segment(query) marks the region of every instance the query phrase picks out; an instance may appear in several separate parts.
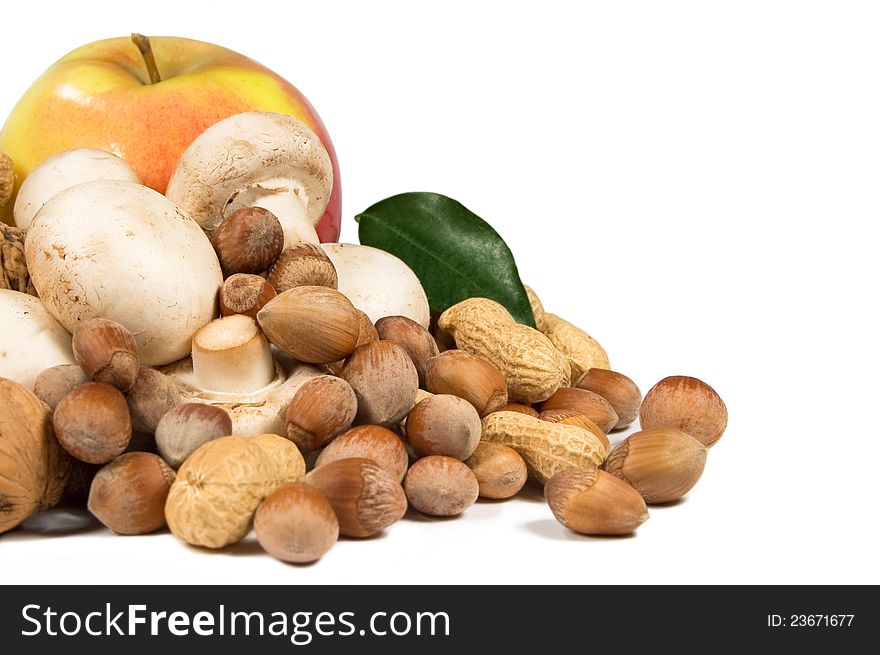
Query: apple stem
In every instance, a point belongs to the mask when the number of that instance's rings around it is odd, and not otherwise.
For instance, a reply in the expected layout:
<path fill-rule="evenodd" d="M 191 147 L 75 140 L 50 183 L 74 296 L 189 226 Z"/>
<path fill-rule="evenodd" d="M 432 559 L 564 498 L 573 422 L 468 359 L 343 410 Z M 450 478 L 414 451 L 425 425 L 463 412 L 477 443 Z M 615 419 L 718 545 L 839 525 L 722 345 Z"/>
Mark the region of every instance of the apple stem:
<path fill-rule="evenodd" d="M 149 76 L 151 84 L 156 84 L 162 81 L 158 70 L 149 37 L 143 35 L 138 33 L 132 33 L 130 37 L 139 50 L 144 60 Z"/>

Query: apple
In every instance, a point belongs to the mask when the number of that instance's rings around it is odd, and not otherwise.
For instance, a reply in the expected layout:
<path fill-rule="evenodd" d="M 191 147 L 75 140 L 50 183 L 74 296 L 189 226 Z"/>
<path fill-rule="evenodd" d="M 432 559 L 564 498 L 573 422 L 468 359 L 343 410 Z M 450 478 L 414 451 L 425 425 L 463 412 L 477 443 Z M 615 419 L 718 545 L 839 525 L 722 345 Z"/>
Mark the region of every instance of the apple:
<path fill-rule="evenodd" d="M 13 109 L 0 134 L 0 149 L 14 160 L 18 184 L 49 155 L 77 147 L 92 147 L 108 150 L 128 160 L 145 184 L 162 193 L 183 150 L 209 126 L 231 115 L 248 111 L 265 111 L 289 114 L 305 123 L 320 137 L 333 162 L 334 186 L 326 212 L 316 228 L 321 241 L 337 242 L 340 229 L 341 196 L 338 163 L 327 131 L 312 105 L 295 87 L 275 73 L 247 57 L 217 45 L 178 37 L 133 38 L 101 40 L 78 48 L 61 58 L 33 83 Z M 12 224 L 11 201 L 0 218 Z"/>

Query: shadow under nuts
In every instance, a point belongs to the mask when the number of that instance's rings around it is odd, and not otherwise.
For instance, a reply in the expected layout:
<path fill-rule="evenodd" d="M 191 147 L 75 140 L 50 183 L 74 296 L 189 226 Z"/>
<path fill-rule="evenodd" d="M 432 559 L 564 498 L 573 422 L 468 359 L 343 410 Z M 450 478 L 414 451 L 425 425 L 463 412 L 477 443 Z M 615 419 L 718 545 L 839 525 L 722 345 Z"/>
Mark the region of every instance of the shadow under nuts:
<path fill-rule="evenodd" d="M 635 433 L 616 446 L 603 464 L 605 470 L 631 485 L 641 494 L 647 503 L 654 504 L 675 501 L 687 494 L 698 482 L 703 472 L 708 452 L 706 446 L 689 435 L 671 428 L 660 428 Z"/>
<path fill-rule="evenodd" d="M 352 353 L 356 346 L 360 329 L 360 319 L 356 310 L 348 298 L 334 289 L 318 286 L 300 286 L 281 293 L 267 303 L 257 314 L 257 320 L 269 341 L 294 358 L 304 363 L 325 364 L 342 359 Z"/>
<path fill-rule="evenodd" d="M 418 387 L 418 377 L 415 367 L 407 353 L 394 342 L 380 340 L 358 347 L 346 361 L 340 376 L 351 385 L 358 402 L 357 422 L 388 426 L 398 424 L 407 414 L 412 407 Z"/>
<path fill-rule="evenodd" d="M 329 463 L 311 471 L 303 481 L 318 490 L 331 503 L 339 522 L 340 534 L 351 537 L 369 537 L 382 531 L 404 516 L 407 506 L 406 496 L 400 484 L 374 462 L 361 458 L 348 458 Z"/>
<path fill-rule="evenodd" d="M 721 437 L 726 429 L 728 417 L 727 409 L 723 401 L 714 389 L 707 384 L 696 378 L 684 376 L 671 376 L 660 381 L 646 394 L 640 412 L 641 427 L 646 430 L 665 427 L 678 429 L 690 435 L 709 447 L 715 444 Z"/>
<path fill-rule="evenodd" d="M 175 474 L 159 456 L 143 452 L 135 452 L 122 455 L 100 469 L 92 481 L 88 501 L 88 510 L 100 521 L 117 534 L 131 535 L 146 534 L 162 528 L 165 524 L 164 508 L 169 490 Z"/>
<path fill-rule="evenodd" d="M 446 455 L 463 461 L 471 456 L 480 440 L 481 432 L 481 423 L 480 418 L 473 406 L 465 400 L 456 396 L 444 394 L 429 397 L 416 404 L 409 413 L 406 423 L 407 442 L 419 456 L 436 455 Z"/>
<path fill-rule="evenodd" d="M 332 506 L 316 489 L 303 483 L 293 482 L 278 488 L 261 503 L 255 515 L 254 528 L 259 543 L 270 555 L 282 561 L 293 563 L 307 563 L 317 561 L 336 543 L 339 533 L 339 524 Z"/>
<path fill-rule="evenodd" d="M 404 488 L 408 501 L 417 510 L 430 516 L 455 516 L 460 514 L 476 502 L 479 492 L 478 481 L 470 468 L 458 459 L 445 456 L 430 456 L 418 460 L 409 470 L 404 480 Z"/>
<path fill-rule="evenodd" d="M 593 468 L 568 468 L 557 473 L 546 484 L 544 493 L 552 512 L 559 522 L 573 531 L 588 535 L 623 535 L 633 533 L 648 517 L 648 511 L 642 496 L 625 482 L 604 471 Z"/>

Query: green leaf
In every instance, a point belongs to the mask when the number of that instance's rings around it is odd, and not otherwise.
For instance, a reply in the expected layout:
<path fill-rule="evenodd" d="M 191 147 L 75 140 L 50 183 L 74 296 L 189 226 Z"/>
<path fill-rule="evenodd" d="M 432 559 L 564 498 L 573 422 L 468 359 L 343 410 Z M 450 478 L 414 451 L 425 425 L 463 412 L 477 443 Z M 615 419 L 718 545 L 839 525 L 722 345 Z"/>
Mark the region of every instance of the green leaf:
<path fill-rule="evenodd" d="M 432 310 L 441 312 L 460 301 L 472 297 L 487 297 L 505 306 L 517 322 L 535 327 L 534 317 L 511 251 L 497 232 L 485 221 L 451 198 L 436 193 L 412 192 L 390 197 L 373 205 L 355 218 L 359 223 L 359 239 L 362 244 L 385 250 L 406 262 L 416 274 L 424 287 Z"/>

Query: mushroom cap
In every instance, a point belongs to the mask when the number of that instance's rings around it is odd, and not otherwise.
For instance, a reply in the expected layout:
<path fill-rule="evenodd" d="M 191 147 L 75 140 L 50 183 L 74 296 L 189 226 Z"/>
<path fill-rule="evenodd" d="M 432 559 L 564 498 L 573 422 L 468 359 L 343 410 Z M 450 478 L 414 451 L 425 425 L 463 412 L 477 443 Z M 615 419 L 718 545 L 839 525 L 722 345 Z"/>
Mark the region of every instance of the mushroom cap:
<path fill-rule="evenodd" d="M 407 264 L 388 252 L 368 246 L 355 244 L 327 243 L 321 245 L 336 269 L 338 278 L 338 290 L 350 299 L 354 306 L 365 313 L 373 323 L 386 316 L 398 315 L 407 317 L 428 329 L 430 322 L 430 310 L 426 294 L 417 276 Z"/>
<path fill-rule="evenodd" d="M 167 187 L 166 195 L 210 234 L 222 222 L 237 193 L 266 181 L 273 189 L 286 190 L 297 195 L 305 207 L 312 227 L 319 222 L 328 204 L 333 184 L 332 161 L 320 139 L 302 122 L 288 115 L 268 112 L 246 112 L 231 116 L 214 124 L 194 140 L 183 153 Z"/>
<path fill-rule="evenodd" d="M 91 148 L 78 148 L 58 153 L 46 159 L 25 178 L 17 195 L 13 209 L 13 214 L 16 225 L 23 229 L 29 228 L 35 215 L 44 204 L 56 194 L 78 184 L 99 179 L 116 180 L 137 183 L 141 182 L 137 174 L 125 160 L 108 151 Z"/>
<path fill-rule="evenodd" d="M 47 368 L 62 364 L 76 364 L 71 345 L 71 337 L 67 330 L 50 315 L 39 298 L 20 292 L 0 288 L 0 373 L 0 377 L 10 379 L 31 390 L 37 375 Z"/>
<path fill-rule="evenodd" d="M 81 184 L 55 195 L 36 215 L 25 242 L 25 253 L 32 282 L 48 311 L 72 333 L 80 323 L 99 316 L 122 324 L 136 337 L 143 366 L 168 364 L 190 354 L 192 334 L 214 317 L 223 274 L 212 246 L 200 227 L 164 196 L 144 186 L 128 182 L 101 180 Z"/>

